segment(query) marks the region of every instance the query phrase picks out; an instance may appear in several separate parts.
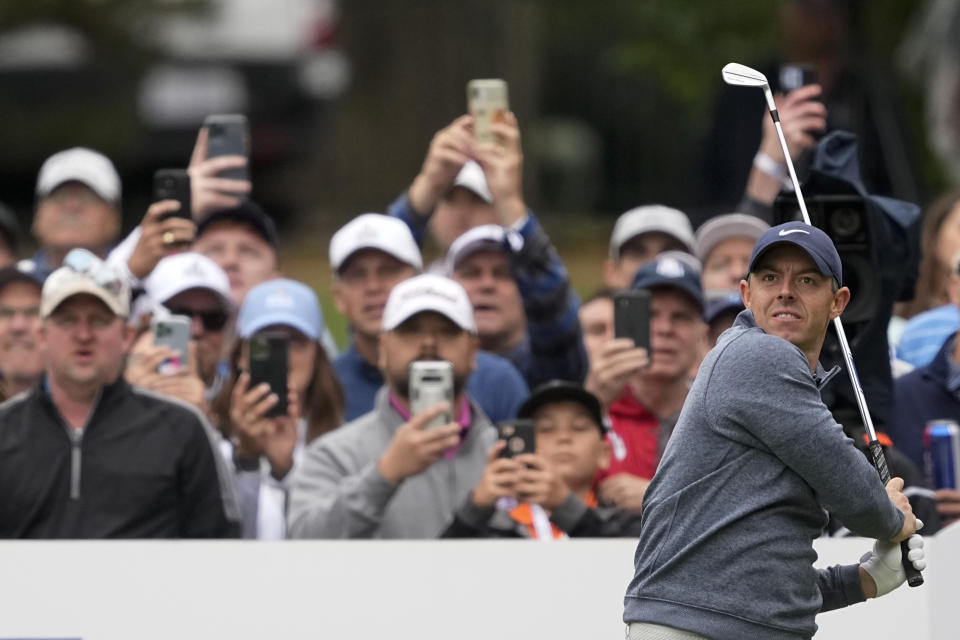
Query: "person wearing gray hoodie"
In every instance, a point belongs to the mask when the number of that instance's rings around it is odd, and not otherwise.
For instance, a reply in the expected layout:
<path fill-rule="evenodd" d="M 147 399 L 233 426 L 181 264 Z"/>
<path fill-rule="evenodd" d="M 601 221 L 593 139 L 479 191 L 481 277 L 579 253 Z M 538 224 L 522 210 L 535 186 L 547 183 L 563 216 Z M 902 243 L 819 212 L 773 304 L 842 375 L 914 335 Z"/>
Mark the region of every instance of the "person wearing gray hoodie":
<path fill-rule="evenodd" d="M 920 526 L 901 491 L 902 479 L 892 479 L 885 489 L 876 471 L 834 420 L 820 397 L 820 389 L 839 369 L 826 373 L 818 360 L 829 322 L 842 312 L 851 294 L 842 284 L 840 260 L 831 240 L 821 230 L 799 223 L 785 223 L 766 232 L 756 243 L 741 293 L 747 307 L 704 360 L 682 410 L 674 432 L 643 502 L 641 533 L 635 557 L 635 574 L 626 591 L 624 618 L 631 638 L 790 639 L 809 638 L 816 632 L 815 614 L 886 593 L 904 581 L 903 572 L 880 567 L 879 557 L 900 568 L 899 541 L 909 538 Z M 858 564 L 814 570 L 816 555 L 812 543 L 827 523 L 827 511 L 834 513 L 855 533 L 878 539 L 873 551 Z M 920 536 L 912 537 L 909 557 L 919 569 L 924 565 Z"/>

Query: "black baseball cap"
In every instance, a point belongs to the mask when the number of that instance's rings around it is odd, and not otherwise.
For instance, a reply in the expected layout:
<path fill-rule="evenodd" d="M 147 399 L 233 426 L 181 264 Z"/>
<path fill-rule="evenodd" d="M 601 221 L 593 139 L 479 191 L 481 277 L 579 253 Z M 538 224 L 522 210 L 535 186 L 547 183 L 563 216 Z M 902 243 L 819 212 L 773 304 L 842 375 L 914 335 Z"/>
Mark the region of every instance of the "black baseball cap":
<path fill-rule="evenodd" d="M 791 244 L 797 246 L 809 255 L 822 275 L 834 278 L 838 286 L 842 286 L 842 269 L 840 257 L 833 242 L 826 233 L 818 228 L 799 221 L 792 221 L 770 228 L 758 239 L 750 259 L 749 272 L 753 273 L 762 254 L 772 247 L 779 244 Z"/>
<path fill-rule="evenodd" d="M 730 291 L 732 292 L 724 292 L 720 295 L 709 299 L 704 316 L 705 321 L 709 324 L 713 322 L 717 317 L 726 312 L 736 311 L 738 313 L 746 308 L 739 292 Z"/>
<path fill-rule="evenodd" d="M 606 434 L 606 428 L 604 423 L 600 401 L 595 396 L 580 385 L 567 381 L 555 379 L 538 386 L 521 406 L 518 411 L 517 418 L 531 418 L 542 407 L 549 404 L 568 401 L 577 403 L 583 406 L 600 430 L 602 434 Z"/>
<path fill-rule="evenodd" d="M 200 221 L 197 226 L 197 237 L 199 238 L 212 224 L 225 220 L 237 221 L 248 225 L 276 251 L 278 250 L 279 242 L 275 223 L 262 207 L 252 200 L 245 199 L 237 207 L 215 211 Z"/>

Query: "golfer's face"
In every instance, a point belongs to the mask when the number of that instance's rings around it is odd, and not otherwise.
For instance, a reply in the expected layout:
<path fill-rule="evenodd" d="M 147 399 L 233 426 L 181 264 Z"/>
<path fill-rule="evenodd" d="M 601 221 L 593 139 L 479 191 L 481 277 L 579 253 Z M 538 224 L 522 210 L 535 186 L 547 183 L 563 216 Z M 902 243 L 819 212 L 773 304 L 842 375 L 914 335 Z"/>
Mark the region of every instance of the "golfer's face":
<path fill-rule="evenodd" d="M 843 311 L 849 298 L 849 290 L 844 287 L 833 293 L 832 279 L 821 274 L 807 253 L 795 245 L 779 245 L 764 253 L 748 280 L 741 283 L 741 290 L 746 306 L 753 311 L 756 323 L 768 333 L 781 337 L 796 345 L 809 356 L 818 357 L 829 322 Z"/>

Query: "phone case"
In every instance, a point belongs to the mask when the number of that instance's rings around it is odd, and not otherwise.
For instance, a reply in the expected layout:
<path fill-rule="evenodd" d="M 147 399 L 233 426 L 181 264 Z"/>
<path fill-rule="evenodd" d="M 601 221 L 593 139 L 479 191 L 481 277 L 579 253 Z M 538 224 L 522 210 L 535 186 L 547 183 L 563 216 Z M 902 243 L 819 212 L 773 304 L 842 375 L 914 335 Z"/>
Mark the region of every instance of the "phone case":
<path fill-rule="evenodd" d="M 497 427 L 500 440 L 506 440 L 506 445 L 498 456 L 505 458 L 509 458 L 526 453 L 535 453 L 536 449 L 535 442 L 535 432 L 533 420 L 527 419 L 516 419 L 498 423 Z"/>
<path fill-rule="evenodd" d="M 453 400 L 453 368 L 451 362 L 441 361 L 415 361 L 409 364 L 409 398 L 412 415 L 417 415 L 441 402 L 447 402 L 452 408 Z M 451 413 L 447 411 L 434 418 L 424 426 L 428 429 L 444 425 L 452 421 Z"/>
<path fill-rule="evenodd" d="M 278 396 L 278 402 L 266 413 L 267 417 L 277 417 L 286 415 L 288 411 L 287 395 L 288 361 L 288 350 L 286 336 L 268 335 L 254 335 L 249 342 L 249 370 L 251 379 L 250 389 L 264 382 L 268 383 L 272 392 Z"/>
<path fill-rule="evenodd" d="M 172 315 L 164 318 L 152 318 L 151 323 L 151 330 L 153 334 L 153 344 L 166 346 L 176 351 L 180 354 L 177 359 L 164 361 L 157 369 L 162 373 L 172 373 L 188 365 L 188 348 L 190 337 L 191 320 L 188 316 Z"/>
<path fill-rule="evenodd" d="M 495 138 L 490 132 L 490 123 L 502 121 L 508 109 L 507 83 L 500 79 L 479 79 L 470 81 L 467 86 L 467 94 L 468 110 L 474 119 L 474 137 L 479 142 L 494 142 Z"/>
<path fill-rule="evenodd" d="M 620 338 L 625 337 L 633 339 L 636 346 L 650 350 L 650 293 L 645 290 L 630 290 L 617 292 L 613 295 L 614 311 L 614 327 L 615 337 Z"/>
<path fill-rule="evenodd" d="M 249 138 L 247 118 L 241 114 L 209 115 L 204 122 L 204 126 L 208 131 L 208 143 L 207 158 L 229 155 L 241 155 L 249 158 Z M 249 180 L 249 174 L 248 167 L 221 170 L 217 175 L 224 178 Z"/>
<path fill-rule="evenodd" d="M 164 216 L 164 218 L 174 217 L 191 218 L 191 189 L 189 173 L 183 169 L 160 169 L 154 173 L 153 194 L 153 202 L 170 199 L 180 202 L 180 209 Z"/>

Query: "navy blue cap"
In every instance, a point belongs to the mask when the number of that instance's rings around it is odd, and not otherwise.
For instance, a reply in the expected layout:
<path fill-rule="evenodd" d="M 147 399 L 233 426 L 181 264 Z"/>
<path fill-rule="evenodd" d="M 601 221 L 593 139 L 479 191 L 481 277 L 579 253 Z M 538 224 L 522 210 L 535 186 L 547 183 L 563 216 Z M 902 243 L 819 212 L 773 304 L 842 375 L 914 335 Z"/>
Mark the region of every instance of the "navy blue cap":
<path fill-rule="evenodd" d="M 720 296 L 709 299 L 704 316 L 705 322 L 710 323 L 714 321 L 718 316 L 726 312 L 731 311 L 739 312 L 745 309 L 745 305 L 739 292 L 732 291 L 730 292 L 725 292 Z"/>
<path fill-rule="evenodd" d="M 15 281 L 32 283 L 38 287 L 42 288 L 46 274 L 39 267 L 33 260 L 26 259 L 0 269 L 0 290 L 8 284 Z"/>
<path fill-rule="evenodd" d="M 813 261 L 821 274 L 835 279 L 838 286 L 842 286 L 842 269 L 840 257 L 832 241 L 824 231 L 800 221 L 792 221 L 771 228 L 760 237 L 755 245 L 750 261 L 749 272 L 754 272 L 759 257 L 767 250 L 776 244 L 791 244 L 799 247 L 805 251 Z"/>
<path fill-rule="evenodd" d="M 254 231 L 276 251 L 279 245 L 277 230 L 274 221 L 257 203 L 246 198 L 237 207 L 215 211 L 198 222 L 196 235 L 198 239 L 214 223 L 225 220 L 230 220 L 244 223 L 252 227 Z"/>
<path fill-rule="evenodd" d="M 635 290 L 642 289 L 675 288 L 687 294 L 702 311 L 705 305 L 699 272 L 686 262 L 671 256 L 660 255 L 655 260 L 642 266 L 637 270 L 630 288 Z"/>

